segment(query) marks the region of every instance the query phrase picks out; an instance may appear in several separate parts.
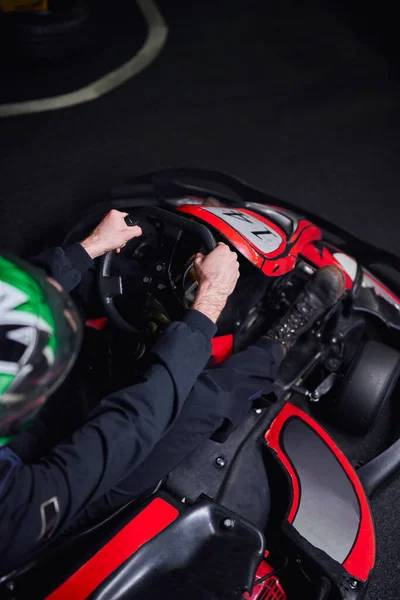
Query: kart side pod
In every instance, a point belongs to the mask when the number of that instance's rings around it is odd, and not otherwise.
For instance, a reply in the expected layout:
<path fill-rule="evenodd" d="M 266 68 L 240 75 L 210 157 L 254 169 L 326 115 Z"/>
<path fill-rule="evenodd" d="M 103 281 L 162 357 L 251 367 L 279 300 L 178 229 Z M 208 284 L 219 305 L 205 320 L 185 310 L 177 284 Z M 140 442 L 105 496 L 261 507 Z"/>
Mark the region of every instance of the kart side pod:
<path fill-rule="evenodd" d="M 276 417 L 265 435 L 266 444 L 276 455 L 288 478 L 291 495 L 290 505 L 282 530 L 299 552 L 322 570 L 340 590 L 342 598 L 348 598 L 348 591 L 357 590 L 357 598 L 369 576 L 375 562 L 375 536 L 371 512 L 366 495 L 355 471 L 347 459 L 327 434 L 311 417 L 291 403 L 287 403 Z"/>

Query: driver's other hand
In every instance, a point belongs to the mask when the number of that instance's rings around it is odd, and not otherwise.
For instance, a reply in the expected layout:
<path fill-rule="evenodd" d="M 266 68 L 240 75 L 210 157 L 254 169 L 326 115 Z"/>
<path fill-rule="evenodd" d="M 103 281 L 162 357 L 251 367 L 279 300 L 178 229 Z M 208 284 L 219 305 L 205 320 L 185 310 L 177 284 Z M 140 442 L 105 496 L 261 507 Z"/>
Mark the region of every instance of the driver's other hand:
<path fill-rule="evenodd" d="M 116 250 L 118 253 L 126 244 L 131 239 L 142 235 L 142 229 L 138 226 L 128 226 L 124 220 L 128 213 L 113 209 L 108 213 L 94 230 L 89 237 L 80 243 L 92 259 L 96 258 L 111 250 Z"/>
<path fill-rule="evenodd" d="M 237 254 L 231 250 L 225 243 L 219 243 L 215 249 L 205 256 L 200 253 L 196 255 L 194 263 L 196 276 L 199 284 L 199 289 L 206 289 L 222 298 L 220 299 L 225 303 L 228 297 L 233 291 L 239 277 L 239 266 Z"/>

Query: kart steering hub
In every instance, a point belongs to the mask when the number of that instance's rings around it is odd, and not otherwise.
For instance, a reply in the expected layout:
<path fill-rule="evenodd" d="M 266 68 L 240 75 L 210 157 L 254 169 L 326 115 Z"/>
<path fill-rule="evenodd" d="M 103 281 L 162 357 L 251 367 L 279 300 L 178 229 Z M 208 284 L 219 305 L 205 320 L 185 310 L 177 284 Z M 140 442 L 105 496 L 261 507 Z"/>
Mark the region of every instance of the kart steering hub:
<path fill-rule="evenodd" d="M 176 293 L 170 275 L 168 265 L 175 249 L 175 243 L 169 251 L 169 257 L 158 255 L 142 277 L 130 276 L 112 275 L 112 262 L 116 255 L 116 251 L 110 251 L 100 258 L 97 274 L 98 291 L 107 316 L 118 328 L 141 337 L 152 335 L 150 331 L 144 331 L 137 326 L 127 321 L 117 308 L 115 302 L 116 296 L 133 295 L 152 298 L 158 303 L 158 309 L 163 308 L 163 303 L 156 300 L 158 295 L 169 288 L 176 298 Z M 126 225 L 133 226 L 145 221 L 154 223 L 158 227 L 162 224 L 174 230 L 176 243 L 180 238 L 183 232 L 188 232 L 198 237 L 207 253 L 213 250 L 217 245 L 213 234 L 206 226 L 182 215 L 173 213 L 158 207 L 151 206 L 125 218 Z M 164 316 L 161 320 L 156 318 L 155 322 L 160 325 L 165 324 L 165 310 L 157 311 Z"/>

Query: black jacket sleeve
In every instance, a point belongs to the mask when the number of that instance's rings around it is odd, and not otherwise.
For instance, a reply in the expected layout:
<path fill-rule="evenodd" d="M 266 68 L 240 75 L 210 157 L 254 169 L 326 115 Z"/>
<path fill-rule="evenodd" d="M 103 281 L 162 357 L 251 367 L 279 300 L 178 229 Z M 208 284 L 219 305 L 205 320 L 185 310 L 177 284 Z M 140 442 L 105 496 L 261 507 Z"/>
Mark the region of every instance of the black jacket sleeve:
<path fill-rule="evenodd" d="M 89 415 L 86 423 L 67 440 L 56 447 L 36 464 L 28 465 L 19 464 L 18 457 L 8 448 L 0 450 L 0 568 L 3 573 L 28 559 L 45 544 L 48 537 L 59 532 L 89 503 L 105 493 L 128 475 L 147 455 L 156 443 L 167 431 L 178 414 L 197 378 L 209 359 L 211 348 L 211 339 L 215 332 L 215 325 L 202 314 L 193 310 L 188 312 L 183 321 L 172 323 L 153 348 L 154 361 L 141 383 L 106 397 Z"/>
<path fill-rule="evenodd" d="M 83 247 L 78 242 L 66 248 L 56 247 L 47 249 L 31 259 L 34 264 L 45 270 L 47 274 L 58 282 L 62 286 L 65 291 L 70 292 L 80 284 L 84 275 L 93 265 L 93 261 Z"/>
<path fill-rule="evenodd" d="M 104 316 L 104 310 L 96 289 L 96 279 L 95 275 L 94 262 L 84 248 L 79 243 L 75 243 L 65 248 L 59 247 L 49 248 L 43 251 L 38 255 L 32 258 L 31 262 L 42 269 L 62 286 L 65 291 L 69 292 L 80 308 L 85 319 Z"/>

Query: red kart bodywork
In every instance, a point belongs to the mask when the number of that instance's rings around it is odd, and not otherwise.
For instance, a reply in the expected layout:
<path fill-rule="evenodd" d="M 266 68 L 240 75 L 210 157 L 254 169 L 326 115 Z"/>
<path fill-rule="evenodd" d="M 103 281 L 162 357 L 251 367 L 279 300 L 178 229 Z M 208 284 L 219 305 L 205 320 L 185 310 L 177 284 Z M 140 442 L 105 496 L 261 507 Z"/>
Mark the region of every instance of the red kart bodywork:
<path fill-rule="evenodd" d="M 92 557 L 85 563 L 58 588 L 48 596 L 46 600 L 84 600 L 109 576 L 115 571 L 144 544 L 148 542 L 174 521 L 179 515 L 178 510 L 161 498 L 155 498 L 134 518 Z"/>
<path fill-rule="evenodd" d="M 355 280 L 355 261 L 332 246 L 319 245 L 322 238 L 322 230 L 306 219 L 298 219 L 288 211 L 272 206 L 267 207 L 268 217 L 247 208 L 211 207 L 204 205 L 183 204 L 176 209 L 203 222 L 214 228 L 244 256 L 266 275 L 272 277 L 284 275 L 293 269 L 300 257 L 316 269 L 332 264 L 344 272 L 346 279 L 346 288 L 351 291 Z M 315 489 L 306 493 L 310 480 L 303 481 L 296 468 L 296 459 L 289 457 L 283 442 L 283 433 L 291 421 L 296 420 L 306 425 L 311 436 L 317 436 L 336 463 L 341 474 L 349 484 L 359 510 L 358 514 L 351 515 L 358 523 L 354 537 L 341 564 L 349 576 L 364 583 L 368 578 L 375 561 L 375 539 L 373 523 L 367 498 L 352 466 L 327 433 L 306 413 L 290 403 L 286 403 L 265 434 L 265 442 L 285 471 L 290 485 L 291 499 L 286 518 L 287 527 L 298 531 L 307 541 L 307 529 L 316 525 L 302 522 L 300 529 L 296 518 L 303 504 L 313 493 L 318 494 L 318 483 L 316 478 L 312 483 L 316 485 Z M 134 555 L 142 545 L 152 540 L 181 515 L 177 509 L 161 498 L 156 497 L 111 540 L 49 596 L 47 600 L 85 599 L 126 560 Z M 273 575 L 242 596 L 250 600 L 286 600 L 286 595 L 277 576 Z M 213 340 L 212 363 L 217 364 L 223 361 L 232 353 L 233 335 L 218 336 Z M 369 287 L 373 286 L 377 294 L 389 299 L 394 304 L 400 304 L 400 300 L 380 282 L 364 269 L 363 277 Z M 272 572 L 273 568 L 264 560 L 260 563 L 255 576 L 256 580 Z M 339 501 L 337 505 L 338 511 L 354 512 L 354 504 L 345 505 Z M 347 521 L 341 512 L 336 515 L 329 515 L 334 524 Z M 274 240 L 271 251 L 266 250 L 263 239 L 272 236 Z M 291 230 L 279 226 L 281 217 L 291 220 Z M 329 555 L 329 550 L 321 540 L 320 548 Z"/>
<path fill-rule="evenodd" d="M 265 446 L 285 475 L 290 497 L 282 528 L 283 535 L 295 556 L 303 555 L 340 590 L 340 598 L 356 599 L 363 591 L 375 561 L 375 537 L 372 517 L 367 497 L 355 470 L 330 436 L 311 416 L 290 402 L 286 401 L 262 430 Z M 275 202 L 262 203 L 262 194 L 229 177 L 229 183 L 234 182 L 243 197 L 248 193 L 250 201 L 238 206 L 218 201 L 216 205 L 206 197 L 200 198 L 185 193 L 185 185 L 174 209 L 187 217 L 200 221 L 216 231 L 266 276 L 274 278 L 289 274 L 301 260 L 311 272 L 327 265 L 339 267 L 344 272 L 349 295 L 356 286 L 373 290 L 375 299 L 384 299 L 393 312 L 387 312 L 387 307 L 364 305 L 359 309 L 371 312 L 400 331 L 400 299 L 369 270 L 373 249 L 365 247 L 370 253 L 368 269 L 360 265 L 356 259 L 326 240 L 324 230 L 286 207 L 276 206 Z M 155 542 L 166 539 L 168 545 L 168 534 L 180 521 L 187 524 L 185 517 L 191 509 L 180 498 L 167 496 L 161 490 L 132 511 L 132 515 L 106 543 L 96 544 L 90 557 L 80 563 L 68 577 L 46 596 L 46 600 L 83 600 L 89 597 L 102 600 L 104 586 L 117 580 L 119 570 L 147 547 L 152 549 Z M 274 570 L 265 559 L 268 555 L 263 546 L 256 554 L 258 562 L 250 572 L 249 583 L 240 587 L 246 600 L 286 600 L 286 594 L 277 576 L 264 577 Z M 226 359 L 232 352 L 234 339 L 232 334 L 213 339 L 212 363 L 216 364 Z M 143 576 L 135 570 L 130 589 L 135 599 L 135 581 Z M 104 319 L 87 323 L 96 329 L 104 327 Z M 119 200 L 118 207 L 129 211 L 129 201 Z M 175 189 L 178 184 L 173 183 L 171 196 L 177 196 Z M 105 598 L 114 598 L 111 592 Z M 256 584 L 261 577 L 262 583 Z"/>
<path fill-rule="evenodd" d="M 332 502 L 336 515 L 331 513 L 326 520 L 330 523 L 330 535 L 320 539 L 320 547 L 329 557 L 329 538 L 342 536 L 345 532 L 340 530 L 341 524 L 345 527 L 352 521 L 357 521 L 347 554 L 341 564 L 348 575 L 356 581 L 366 582 L 375 562 L 375 536 L 370 508 L 364 491 L 352 466 L 331 438 L 311 417 L 291 403 L 287 403 L 273 421 L 265 435 L 265 443 L 284 469 L 290 485 L 291 497 L 286 518 L 288 530 L 295 529 L 307 543 L 308 532 L 321 526 L 320 517 L 313 512 L 314 507 L 304 510 L 303 503 L 308 503 L 313 496 L 318 500 L 321 487 L 326 485 L 326 480 L 321 479 L 321 471 L 329 467 L 329 456 L 337 465 L 337 473 L 346 480 L 353 495 L 343 503 L 340 486 L 331 485 Z M 126 561 L 134 556 L 143 545 L 150 542 L 184 514 L 177 508 L 161 497 L 156 496 L 132 520 L 52 593 L 45 600 L 85 600 Z M 302 445 L 307 447 L 308 437 L 313 438 L 325 447 L 327 453 L 320 466 L 315 469 L 315 450 L 312 445 L 307 452 L 309 459 L 307 468 L 311 476 L 303 479 L 297 456 L 291 455 L 285 447 L 284 433 L 295 420 L 301 423 L 307 428 L 302 434 Z M 242 596 L 250 600 L 286 600 L 286 595 L 277 576 L 273 575 Z M 266 561 L 262 561 L 256 572 L 255 581 L 273 571 Z M 296 518 L 302 509 L 306 516 L 299 525 Z M 335 477 L 335 472 L 326 473 L 332 481 Z M 316 544 L 312 533 L 311 541 Z"/>
<path fill-rule="evenodd" d="M 289 457 L 283 441 L 283 432 L 290 422 L 297 420 L 306 425 L 305 434 L 302 440 L 303 444 L 307 444 L 309 436 L 318 436 L 327 453 L 332 455 L 352 489 L 355 502 L 358 506 L 356 521 L 355 535 L 351 539 L 347 554 L 342 563 L 349 575 L 361 581 L 367 580 L 375 562 L 375 541 L 374 528 L 370 509 L 366 495 L 354 470 L 347 459 L 327 433 L 311 417 L 291 403 L 287 403 L 273 422 L 270 428 L 265 435 L 266 444 L 274 451 L 289 477 L 291 490 L 291 502 L 286 519 L 289 524 L 294 527 L 307 539 L 307 530 L 311 525 L 303 520 L 301 527 L 296 526 L 296 519 L 302 502 L 307 502 L 307 498 L 303 500 L 306 485 L 297 471 L 296 464 L 298 457 L 294 456 Z M 338 534 L 338 529 L 346 523 L 346 512 L 354 513 L 355 507 L 350 502 L 344 503 L 340 497 L 340 489 L 335 488 L 331 490 L 332 497 L 337 494 L 333 508 L 337 515 L 330 514 L 331 526 L 331 536 Z M 307 481 L 308 486 L 312 482 L 315 486 L 313 493 L 318 496 L 319 486 L 318 475 L 315 471 L 315 477 Z M 329 552 L 325 544 L 327 540 L 319 539 L 319 549 Z M 312 472 L 315 457 L 310 455 L 308 469 Z M 332 480 L 335 474 L 330 472 L 326 474 Z M 328 468 L 328 460 L 322 465 L 323 469 Z M 306 508 L 308 520 L 312 510 Z"/>
<path fill-rule="evenodd" d="M 247 209 L 232 209 L 228 207 L 211 208 L 191 205 L 182 205 L 179 210 L 200 219 L 214 227 L 248 259 L 266 275 L 276 277 L 287 273 L 294 268 L 299 254 L 306 245 L 313 241 L 321 239 L 322 233 L 319 228 L 315 226 L 310 222 L 304 219 L 298 222 L 296 229 L 289 235 L 274 222 L 255 212 Z M 275 241 L 270 252 L 264 248 L 264 241 L 271 236 Z M 278 211 L 270 207 L 270 213 L 280 215 Z"/>
<path fill-rule="evenodd" d="M 177 209 L 181 212 L 196 217 L 215 228 L 242 254 L 265 274 L 271 277 L 276 277 L 290 272 L 294 267 L 299 257 L 303 257 L 316 268 L 331 265 L 338 267 L 344 272 L 346 279 L 346 289 L 351 290 L 353 286 L 357 264 L 354 259 L 333 246 L 320 246 L 316 243 L 322 239 L 323 234 L 321 229 L 306 219 L 298 218 L 292 213 L 274 206 L 259 205 L 259 210 L 267 210 L 269 218 L 246 208 L 214 207 L 197 206 L 189 204 L 183 204 Z M 400 299 L 383 284 L 363 267 L 363 285 L 374 288 L 376 293 L 386 299 L 393 304 L 400 306 Z M 266 252 L 261 243 L 264 236 L 276 236 L 280 244 L 271 252 Z M 281 218 L 289 219 L 288 214 L 291 218 L 291 229 L 285 232 L 278 224 Z M 246 222 L 245 230 L 240 226 Z"/>

